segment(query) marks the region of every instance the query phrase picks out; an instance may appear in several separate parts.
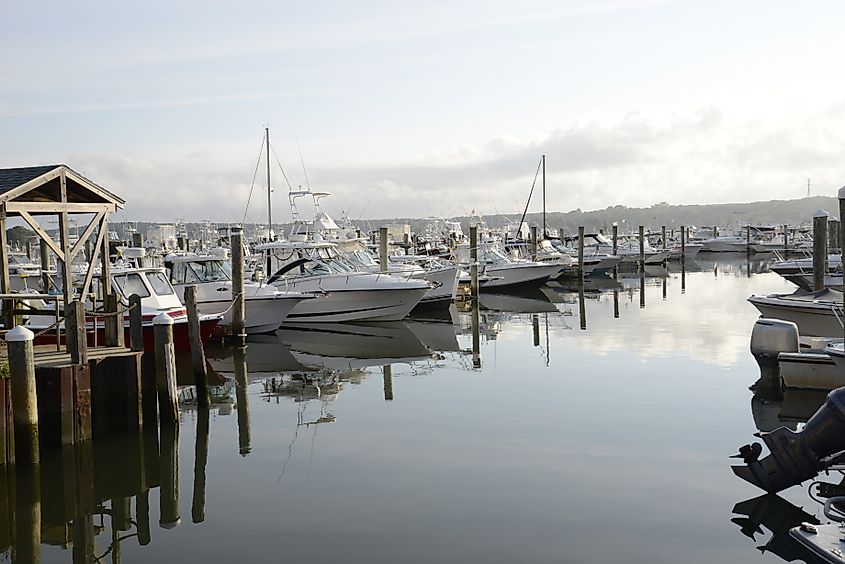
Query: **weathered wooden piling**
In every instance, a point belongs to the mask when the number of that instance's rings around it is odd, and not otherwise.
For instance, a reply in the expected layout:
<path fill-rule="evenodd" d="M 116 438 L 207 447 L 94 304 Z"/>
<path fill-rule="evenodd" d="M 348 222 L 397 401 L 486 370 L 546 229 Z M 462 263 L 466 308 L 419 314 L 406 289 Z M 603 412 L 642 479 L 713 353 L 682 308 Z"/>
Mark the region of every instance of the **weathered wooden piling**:
<path fill-rule="evenodd" d="M 645 273 L 644 269 L 640 271 L 639 282 L 639 286 L 640 308 L 643 309 L 646 307 L 645 278 Z"/>
<path fill-rule="evenodd" d="M 681 238 L 680 243 L 681 241 L 681 259 L 682 263 L 686 260 L 686 226 L 681 226 L 680 236 Z"/>
<path fill-rule="evenodd" d="M 666 226 L 664 225 L 665 226 L 661 226 L 661 236 L 662 248 L 664 251 L 667 249 L 668 245 L 666 234 Z"/>
<path fill-rule="evenodd" d="M 838 193 L 839 207 L 839 213 L 840 221 L 845 221 L 845 187 L 841 187 Z M 840 239 L 839 243 L 841 252 L 845 255 L 845 230 L 840 225 Z"/>
<path fill-rule="evenodd" d="M 536 226 L 532 226 L 530 235 L 531 237 L 531 256 L 533 261 L 537 261 L 538 245 L 538 240 L 539 234 L 538 236 L 539 228 Z"/>
<path fill-rule="evenodd" d="M 827 224 L 829 213 L 820 209 L 814 214 L 813 225 L 813 288 L 815 292 L 824 289 L 824 283 L 827 272 L 827 266 L 828 248 L 827 239 L 828 235 Z"/>
<path fill-rule="evenodd" d="M 751 251 L 751 226 L 747 224 L 746 229 L 746 253 L 750 255 Z"/>
<path fill-rule="evenodd" d="M 129 298 L 129 305 L 130 309 L 129 313 L 130 329 L 130 349 L 136 352 L 140 352 L 144 350 L 143 328 L 142 324 L 143 320 L 141 308 L 141 300 L 140 296 L 136 294 L 132 294 Z"/>
<path fill-rule="evenodd" d="M 613 315 L 614 319 L 618 319 L 620 317 L 619 306 L 619 293 L 618 289 L 613 289 Z"/>
<path fill-rule="evenodd" d="M 40 460 L 38 425 L 38 414 L 33 347 L 34 333 L 22 326 L 17 326 L 5 334 L 7 346 L 11 385 L 14 427 L 14 447 L 16 464 L 25 466 L 38 464 Z"/>
<path fill-rule="evenodd" d="M 389 269 L 388 246 L 388 227 L 381 227 L 379 231 L 379 264 L 381 273 L 387 273 Z"/>
<path fill-rule="evenodd" d="M 232 270 L 232 294 L 234 302 L 232 308 L 231 334 L 232 344 L 237 347 L 244 346 L 246 341 L 245 320 L 244 270 L 243 245 L 242 237 L 243 233 L 241 227 L 233 227 L 231 235 L 231 244 L 232 256 L 231 260 Z M 270 276 L 270 271 L 265 275 Z"/>
<path fill-rule="evenodd" d="M 239 448 L 239 452 L 242 457 L 246 457 L 251 451 L 251 431 L 247 373 L 246 347 L 236 347 L 233 351 L 233 358 L 236 386 L 236 400 Z"/>
<path fill-rule="evenodd" d="M 45 241 L 42 237 L 39 241 L 40 247 L 40 263 L 41 269 L 42 291 L 46 293 L 50 291 L 50 278 L 49 274 L 50 266 L 50 249 Z"/>
<path fill-rule="evenodd" d="M 613 222 L 612 227 L 612 251 L 613 255 L 617 255 L 618 251 L 618 226 L 617 222 Z"/>
<path fill-rule="evenodd" d="M 578 271 L 579 277 L 583 278 L 584 274 L 584 227 L 579 225 L 578 230 Z"/>
<path fill-rule="evenodd" d="M 840 234 L 841 222 L 839 217 L 831 216 L 828 221 L 828 248 L 830 253 L 839 252 Z"/>
<path fill-rule="evenodd" d="M 580 330 L 587 330 L 586 306 L 585 285 L 583 277 L 580 277 L 578 283 L 578 289 L 579 311 L 579 322 Z"/>
<path fill-rule="evenodd" d="M 471 311 L 472 315 L 471 323 L 472 327 L 472 358 L 473 366 L 476 370 L 481 368 L 480 341 L 480 304 L 478 300 L 473 300 L 471 305 L 472 309 Z"/>
<path fill-rule="evenodd" d="M 201 338 L 198 305 L 195 285 L 187 285 L 184 291 L 185 304 L 187 311 L 189 336 L 191 351 L 192 365 L 196 389 L 197 404 L 201 407 L 208 407 L 209 401 L 205 355 Z"/>
<path fill-rule="evenodd" d="M 479 295 L 478 266 L 478 226 L 470 226 L 470 270 L 471 276 L 470 295 L 473 300 L 477 300 Z"/>
<path fill-rule="evenodd" d="M 641 270 L 644 269 L 645 263 L 645 243 L 644 226 L 640 225 L 638 228 L 639 244 L 639 266 Z"/>
<path fill-rule="evenodd" d="M 136 519 L 138 534 L 138 539 L 139 545 L 144 546 L 148 545 L 151 541 L 151 534 L 149 514 L 150 503 L 149 502 L 149 490 L 144 490 L 136 496 Z"/>
<path fill-rule="evenodd" d="M 782 228 L 783 230 L 783 237 L 784 251 L 788 253 L 789 251 L 788 230 L 788 225 L 784 224 Z"/>
<path fill-rule="evenodd" d="M 4 465 L 14 463 L 14 429 L 11 390 L 11 382 L 7 372 L 6 374 L 0 374 L 0 472 Z"/>
<path fill-rule="evenodd" d="M 68 304 L 65 314 L 66 345 L 71 358 L 71 362 L 76 365 L 84 364 L 88 362 L 87 343 L 84 303 L 76 300 Z"/>
<path fill-rule="evenodd" d="M 15 543 L 13 547 L 13 562 L 40 563 L 41 527 L 42 529 L 40 473 L 39 465 L 36 461 L 34 465 L 18 466 L 15 473 L 15 496 L 16 500 L 15 517 Z"/>
<path fill-rule="evenodd" d="M 176 385 L 176 378 L 175 355 L 173 340 L 173 318 L 162 312 L 153 319 L 154 329 L 156 374 L 156 380 L 159 409 L 159 417 L 162 427 L 178 425 L 178 401 Z"/>
<path fill-rule="evenodd" d="M 136 248 L 141 248 L 144 246 L 143 242 L 143 238 L 142 234 L 138 233 L 133 233 L 132 236 L 132 246 Z"/>
<path fill-rule="evenodd" d="M 388 364 L 383 366 L 383 384 L 384 400 L 387 401 L 392 401 L 394 398 L 393 392 L 392 371 L 392 366 Z"/>
<path fill-rule="evenodd" d="M 120 303 L 116 293 L 112 291 L 103 296 L 105 316 L 103 320 L 104 326 L 104 334 L 105 346 L 110 347 L 124 347 L 124 324 L 123 315 L 120 311 Z"/>
<path fill-rule="evenodd" d="M 536 347 L 540 347 L 540 337 L 539 316 L 536 314 L 532 314 L 531 318 L 532 322 L 533 346 Z"/>
<path fill-rule="evenodd" d="M 206 470 L 208 455 L 209 427 L 209 418 L 210 416 L 208 408 L 199 408 L 197 414 L 193 490 L 191 514 L 193 523 L 202 523 L 205 519 L 206 481 Z"/>

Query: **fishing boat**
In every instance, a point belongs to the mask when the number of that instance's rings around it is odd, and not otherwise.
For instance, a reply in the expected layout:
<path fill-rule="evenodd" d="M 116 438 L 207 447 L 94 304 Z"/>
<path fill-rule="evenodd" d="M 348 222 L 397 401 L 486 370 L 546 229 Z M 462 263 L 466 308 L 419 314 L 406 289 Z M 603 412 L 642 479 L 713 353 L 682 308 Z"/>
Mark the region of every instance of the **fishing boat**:
<path fill-rule="evenodd" d="M 843 334 L 843 292 L 831 289 L 825 289 L 817 292 L 806 292 L 800 290 L 792 294 L 772 294 L 765 296 L 752 295 L 748 299 L 760 312 L 764 317 L 784 320 L 794 322 L 798 327 L 801 335 L 821 337 L 837 337 Z"/>
<path fill-rule="evenodd" d="M 232 322 L 231 308 L 233 301 L 231 270 L 230 262 L 226 260 L 226 249 L 220 248 L 209 254 L 170 254 L 165 257 L 165 265 L 171 281 L 181 301 L 185 301 L 184 292 L 188 285 L 195 285 L 198 308 L 202 314 L 222 314 L 221 327 L 229 327 Z M 282 291 L 272 286 L 244 280 L 244 324 L 247 334 L 265 333 L 275 331 L 297 304 L 304 300 L 314 298 L 312 294 L 293 291 Z"/>

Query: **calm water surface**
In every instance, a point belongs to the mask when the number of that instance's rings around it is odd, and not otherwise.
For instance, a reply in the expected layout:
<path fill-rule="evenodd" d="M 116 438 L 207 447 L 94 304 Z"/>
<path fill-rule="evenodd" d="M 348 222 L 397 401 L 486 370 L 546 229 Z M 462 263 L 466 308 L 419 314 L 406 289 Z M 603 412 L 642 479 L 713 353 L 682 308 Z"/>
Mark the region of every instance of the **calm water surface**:
<path fill-rule="evenodd" d="M 290 329 L 249 342 L 245 392 L 235 384 L 238 357 L 230 351 L 211 351 L 212 364 L 225 380 L 209 417 L 186 404 L 177 435 L 161 434 L 161 460 L 150 455 L 144 474 L 152 487 L 147 494 L 122 501 L 144 466 L 126 441 L 100 441 L 94 452 L 95 515 L 88 520 L 96 556 L 104 562 L 192 561 L 411 562 L 781 562 L 770 550 L 794 550 L 782 536 L 772 539 L 771 528 L 803 505 L 810 514 L 818 513 L 800 486 L 777 498 L 758 498 L 762 493 L 732 475 L 728 456 L 750 440 L 761 421 L 778 423 L 788 406 L 756 401 L 748 389 L 759 373 L 747 346 L 757 311 L 745 301 L 749 294 L 792 290 L 759 259 L 748 266 L 742 259 L 702 259 L 690 265 L 683 280 L 677 267 L 650 271 L 643 287 L 636 275 L 586 285 L 582 306 L 577 289 L 551 287 L 530 296 L 484 296 L 479 315 L 478 355 L 473 354 L 472 313 L 453 312 L 453 322 L 424 320 L 373 326 L 332 325 L 318 331 Z M 73 560 L 74 526 L 62 526 L 62 490 L 43 488 L 41 559 L 49 563 Z M 155 439 L 145 445 L 146 453 L 156 450 Z M 741 520 L 756 511 L 758 521 Z M 6 538 L 4 559 L 12 559 Z"/>

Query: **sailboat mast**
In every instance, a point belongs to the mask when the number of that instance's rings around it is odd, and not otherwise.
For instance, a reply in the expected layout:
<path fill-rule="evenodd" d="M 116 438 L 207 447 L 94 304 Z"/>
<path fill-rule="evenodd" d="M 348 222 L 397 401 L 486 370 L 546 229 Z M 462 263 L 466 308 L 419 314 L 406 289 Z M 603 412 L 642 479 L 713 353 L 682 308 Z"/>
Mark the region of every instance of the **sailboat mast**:
<path fill-rule="evenodd" d="M 268 227 L 268 241 L 272 239 L 272 222 L 271 199 L 271 188 L 270 165 L 270 148 L 269 127 L 265 127 L 266 143 L 266 167 L 267 175 L 266 173 L 267 187 L 267 195 Z"/>
<path fill-rule="evenodd" d="M 547 238 L 546 219 L 546 202 L 545 179 L 545 153 L 542 156 L 542 183 L 543 205 L 543 217 L 542 215 L 543 223 L 543 235 L 544 239 Z"/>

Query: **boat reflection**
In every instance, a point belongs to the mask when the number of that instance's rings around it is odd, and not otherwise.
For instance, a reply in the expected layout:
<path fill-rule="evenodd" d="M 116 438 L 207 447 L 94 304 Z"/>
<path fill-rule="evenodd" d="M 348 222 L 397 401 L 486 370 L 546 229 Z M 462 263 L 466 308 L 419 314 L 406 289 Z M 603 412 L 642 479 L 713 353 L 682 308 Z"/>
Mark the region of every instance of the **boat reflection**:
<path fill-rule="evenodd" d="M 731 518 L 731 522 L 739 526 L 743 535 L 757 542 L 757 535 L 766 535 L 764 528 L 771 532 L 771 537 L 765 544 L 755 547 L 762 553 L 770 552 L 788 562 L 802 560 L 810 564 L 824 562 L 791 538 L 788 530 L 805 522 L 819 524 L 818 520 L 812 515 L 775 494 L 767 494 L 737 503 L 733 509 L 733 513 L 740 516 Z"/>
<path fill-rule="evenodd" d="M 814 414 L 825 401 L 828 392 L 821 391 L 799 390 L 785 390 L 781 396 L 757 392 L 751 399 L 751 411 L 755 426 L 760 432 L 770 432 L 781 427 L 787 427 L 795 431 Z"/>

